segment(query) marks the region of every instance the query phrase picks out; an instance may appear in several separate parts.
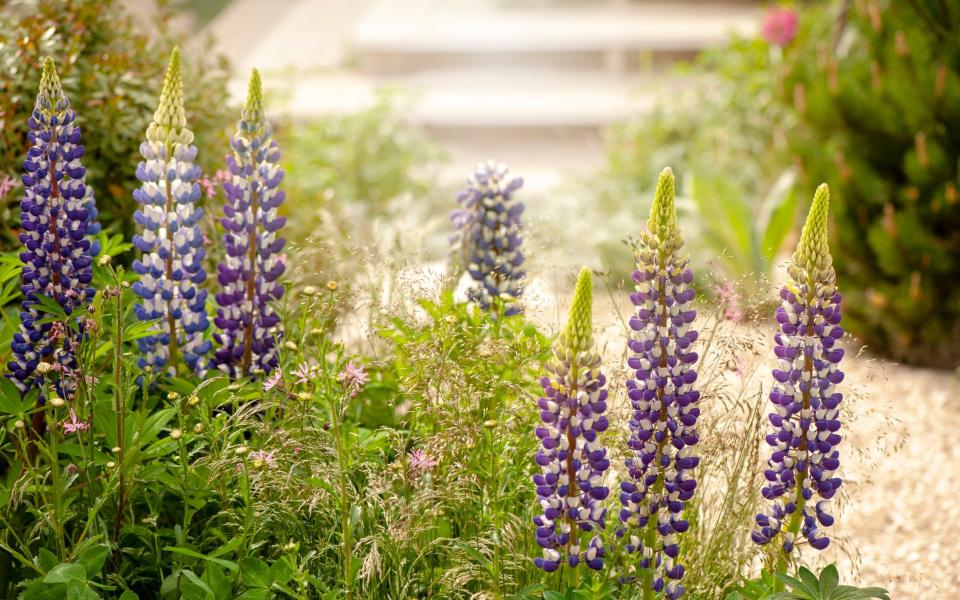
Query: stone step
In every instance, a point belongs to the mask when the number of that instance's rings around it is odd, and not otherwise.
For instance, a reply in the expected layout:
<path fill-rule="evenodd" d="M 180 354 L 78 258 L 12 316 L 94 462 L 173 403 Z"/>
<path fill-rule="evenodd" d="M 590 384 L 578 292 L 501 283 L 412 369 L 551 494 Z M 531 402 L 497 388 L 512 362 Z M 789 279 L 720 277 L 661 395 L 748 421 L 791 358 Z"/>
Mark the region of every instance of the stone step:
<path fill-rule="evenodd" d="M 634 57 L 645 55 L 669 61 L 721 43 L 732 33 L 750 34 L 756 31 L 759 14 L 756 5 L 739 2 L 706 2 L 689 0 L 666 2 L 564 4 L 548 7 L 509 6 L 475 0 L 376 0 L 359 20 L 352 34 L 352 45 L 362 69 L 370 73 L 402 73 L 453 65 L 513 64 L 543 65 L 551 63 L 568 67 L 596 68 L 598 64 L 619 72 L 640 61 Z"/>
<path fill-rule="evenodd" d="M 514 128 L 601 128 L 652 107 L 658 94 L 679 83 L 677 78 L 654 77 L 570 71 L 559 69 L 461 69 L 450 71 L 434 71 L 399 77 L 376 77 L 348 72 L 343 72 L 301 77 L 285 82 L 291 85 L 281 109 L 293 118 L 302 119 L 330 114 L 344 114 L 376 103 L 378 90 L 388 88 L 396 90 L 406 102 L 405 112 L 412 121 L 422 126 L 439 129 Z M 284 78 L 278 77 L 275 82 L 267 72 L 265 84 L 283 90 Z M 238 81 L 232 87 L 233 96 L 242 99 L 244 92 L 242 82 Z"/>

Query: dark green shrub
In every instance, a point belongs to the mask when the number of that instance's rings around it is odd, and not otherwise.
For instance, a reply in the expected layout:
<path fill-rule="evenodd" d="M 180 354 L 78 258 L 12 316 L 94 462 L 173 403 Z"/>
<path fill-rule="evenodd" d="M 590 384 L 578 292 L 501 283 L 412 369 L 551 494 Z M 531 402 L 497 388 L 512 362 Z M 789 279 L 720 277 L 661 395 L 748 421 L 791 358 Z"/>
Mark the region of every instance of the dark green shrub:
<path fill-rule="evenodd" d="M 94 187 L 102 225 L 111 232 L 122 233 L 128 240 L 132 232 L 134 203 L 131 193 L 137 183 L 135 172 L 139 158 L 138 147 L 155 108 L 170 48 L 174 45 L 163 18 L 158 22 L 156 36 L 141 32 L 116 0 L 20 0 L 4 6 L 0 19 L 0 113 L 0 177 L 11 175 L 18 184 L 0 200 L 0 215 L 5 223 L 16 222 L 20 194 L 19 175 L 27 147 L 26 125 L 33 108 L 43 58 L 50 55 L 56 61 L 65 92 L 71 100 L 83 130 L 86 155 L 96 159 L 85 161 L 88 167 L 87 182 Z M 192 52 L 184 65 L 187 113 L 192 127 L 197 132 L 198 158 L 207 173 L 221 166 L 231 111 L 225 110 L 226 88 L 225 61 L 200 61 L 201 52 Z M 9 227 L 0 234 L 0 248 L 9 249 L 16 244 L 15 231 Z"/>
<path fill-rule="evenodd" d="M 824 180 L 831 185 L 835 224 L 833 228 L 838 277 L 844 283 L 846 324 L 870 346 L 897 359 L 914 364 L 957 366 L 960 351 L 960 179 L 960 7 L 957 3 L 934 0 L 903 2 L 867 0 L 834 4 L 805 15 L 804 43 L 789 54 L 780 91 L 785 101 L 793 104 L 802 124 L 789 138 L 807 187 Z"/>

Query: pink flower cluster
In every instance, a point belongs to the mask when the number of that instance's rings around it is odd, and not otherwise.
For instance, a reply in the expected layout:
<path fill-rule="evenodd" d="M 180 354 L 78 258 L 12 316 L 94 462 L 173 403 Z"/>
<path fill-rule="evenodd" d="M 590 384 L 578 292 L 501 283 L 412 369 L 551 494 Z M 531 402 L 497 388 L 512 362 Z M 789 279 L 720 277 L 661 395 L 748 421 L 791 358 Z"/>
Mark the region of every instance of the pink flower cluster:
<path fill-rule="evenodd" d="M 782 47 L 788 46 L 796 36 L 798 27 L 798 16 L 796 11 L 791 8 L 779 7 L 773 7 L 766 14 L 762 27 L 762 36 L 768 43 Z"/>

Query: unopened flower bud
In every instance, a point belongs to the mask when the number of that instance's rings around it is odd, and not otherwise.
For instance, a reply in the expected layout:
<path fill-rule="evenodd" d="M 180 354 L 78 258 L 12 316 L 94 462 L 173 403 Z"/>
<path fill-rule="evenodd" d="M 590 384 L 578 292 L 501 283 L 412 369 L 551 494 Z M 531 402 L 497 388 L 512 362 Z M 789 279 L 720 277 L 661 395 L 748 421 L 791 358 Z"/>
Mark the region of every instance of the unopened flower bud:
<path fill-rule="evenodd" d="M 170 437 L 175 440 L 179 440 L 182 436 L 182 432 L 181 430 L 177 428 L 178 429 L 173 429 L 170 433 Z"/>

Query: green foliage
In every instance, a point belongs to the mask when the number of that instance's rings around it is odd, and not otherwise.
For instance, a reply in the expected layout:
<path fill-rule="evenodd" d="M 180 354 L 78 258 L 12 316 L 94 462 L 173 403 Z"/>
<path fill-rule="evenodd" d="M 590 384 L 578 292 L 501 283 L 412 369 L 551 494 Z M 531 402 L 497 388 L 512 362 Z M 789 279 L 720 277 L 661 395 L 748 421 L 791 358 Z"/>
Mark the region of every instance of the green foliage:
<path fill-rule="evenodd" d="M 933 0 L 894 2 L 873 1 L 848 4 L 841 18 L 836 5 L 818 7 L 802 13 L 801 43 L 787 53 L 780 90 L 784 104 L 792 105 L 802 125 L 790 137 L 790 153 L 796 157 L 805 187 L 828 181 L 833 194 L 833 237 L 838 279 L 843 282 L 845 324 L 869 345 L 907 363 L 955 367 L 960 348 L 960 288 L 954 283 L 960 275 L 960 108 L 960 11 L 950 3 Z"/>
<path fill-rule="evenodd" d="M 632 199 L 649 197 L 656 182 L 652 177 L 665 164 L 671 164 L 677 177 L 677 209 L 686 234 L 687 246 L 697 262 L 706 263 L 722 255 L 725 259 L 714 264 L 730 278 L 750 275 L 756 282 L 773 272 L 777 256 L 797 222 L 798 207 L 792 187 L 795 176 L 793 168 L 784 168 L 782 154 L 792 122 L 791 112 L 780 104 L 772 86 L 778 55 L 760 39 L 736 39 L 721 50 L 708 51 L 691 66 L 678 73 L 684 80 L 669 91 L 669 98 L 652 112 L 611 129 L 607 162 L 600 180 L 598 206 L 613 215 L 628 197 L 631 212 L 636 211 Z"/>
<path fill-rule="evenodd" d="M 773 575 L 764 571 L 759 578 L 746 582 L 726 596 L 726 600 L 864 600 L 871 599 L 890 600 L 887 591 L 877 587 L 859 588 L 852 586 L 839 584 L 839 574 L 835 565 L 831 564 L 824 568 L 818 575 L 801 565 L 797 578 L 781 574 Z M 778 580 L 787 586 L 787 591 L 775 592 Z"/>
<path fill-rule="evenodd" d="M 357 217 L 346 221 L 357 226 L 374 215 L 388 210 L 390 202 L 401 201 L 407 210 L 413 202 L 422 203 L 436 191 L 427 166 L 441 157 L 439 149 L 421 130 L 403 120 L 397 108 L 399 100 L 394 94 L 383 93 L 372 107 L 347 115 L 318 118 L 307 123 L 287 126 L 280 134 L 280 143 L 285 152 L 284 166 L 288 174 L 285 182 L 288 198 L 285 209 L 298 217 L 287 224 L 291 239 L 305 239 L 315 232 L 327 213 L 340 214 L 352 212 Z"/>
<path fill-rule="evenodd" d="M 0 69 L 5 75 L 0 82 L 0 179 L 9 174 L 18 182 L 13 191 L 0 200 L 0 219 L 7 224 L 16 223 L 19 206 L 21 165 L 27 149 L 27 121 L 34 107 L 43 58 L 50 55 L 56 61 L 64 88 L 83 131 L 87 183 L 94 188 L 103 227 L 130 239 L 133 227 L 135 172 L 139 157 L 138 149 L 155 108 L 167 59 L 174 44 L 167 32 L 165 13 L 157 24 L 158 35 L 143 34 L 124 12 L 118 0 L 16 0 L 5 5 L 0 17 Z M 227 98 L 225 62 L 192 58 L 183 63 L 187 114 L 191 127 L 200 133 L 196 141 L 199 148 L 198 161 L 208 173 L 221 166 L 230 112 L 223 107 Z M 4 228 L 0 242 L 0 249 L 9 249 L 17 242 L 12 228 Z"/>

